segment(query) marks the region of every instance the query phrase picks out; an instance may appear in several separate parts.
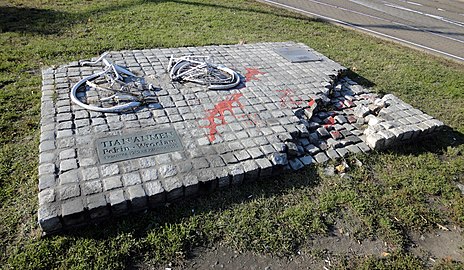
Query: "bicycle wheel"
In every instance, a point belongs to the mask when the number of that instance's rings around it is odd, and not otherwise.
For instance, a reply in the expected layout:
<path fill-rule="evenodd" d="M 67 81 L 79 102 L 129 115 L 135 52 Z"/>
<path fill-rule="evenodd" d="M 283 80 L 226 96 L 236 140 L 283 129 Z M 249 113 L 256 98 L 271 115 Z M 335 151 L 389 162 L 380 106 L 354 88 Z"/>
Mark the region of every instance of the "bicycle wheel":
<path fill-rule="evenodd" d="M 80 99 L 77 96 L 78 91 L 85 92 L 86 90 L 86 82 L 94 80 L 100 77 L 106 73 L 106 71 L 91 75 L 82 79 L 72 87 L 70 95 L 72 102 L 88 110 L 90 110 L 105 113 L 116 113 L 126 111 L 141 105 L 141 101 L 131 101 L 123 104 L 119 104 L 115 105 L 109 104 L 105 108 L 102 103 L 98 104 L 85 103 Z"/>

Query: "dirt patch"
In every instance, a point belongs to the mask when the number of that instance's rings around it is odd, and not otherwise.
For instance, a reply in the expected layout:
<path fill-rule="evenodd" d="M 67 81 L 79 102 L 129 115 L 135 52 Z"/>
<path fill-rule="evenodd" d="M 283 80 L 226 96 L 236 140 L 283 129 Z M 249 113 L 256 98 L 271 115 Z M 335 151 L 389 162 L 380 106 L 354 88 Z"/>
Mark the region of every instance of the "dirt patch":
<path fill-rule="evenodd" d="M 341 227 L 334 227 L 332 235 L 318 237 L 308 241 L 296 255 L 284 258 L 267 255 L 262 255 L 251 252 L 239 252 L 229 247 L 220 245 L 208 249 L 204 248 L 197 248 L 190 255 L 189 259 L 177 265 L 167 264 L 152 268 L 146 265 L 136 265 L 135 269 L 175 270 L 180 269 L 188 270 L 205 269 L 229 269 L 233 270 L 250 269 L 263 269 L 267 270 L 278 269 L 293 269 L 297 270 L 310 269 L 330 269 L 345 259 L 357 259 L 370 256 L 380 257 L 388 256 L 388 247 L 382 240 L 374 239 L 357 240 L 344 226 L 343 222 L 336 222 Z M 464 240 L 462 228 L 453 227 L 448 231 L 440 230 L 424 233 L 411 232 L 410 237 L 412 243 L 410 251 L 413 255 L 420 257 L 431 266 L 442 260 L 464 262 Z"/>
<path fill-rule="evenodd" d="M 429 263 L 432 263 L 440 259 L 464 262 L 464 244 L 463 229 L 458 227 L 454 227 L 447 230 L 436 230 L 432 232 L 422 233 L 416 233 L 414 232 L 410 234 L 413 245 L 410 250 L 414 255 L 428 259 Z"/>
<path fill-rule="evenodd" d="M 282 258 L 265 255 L 261 255 L 251 252 L 239 252 L 229 247 L 223 246 L 217 246 L 210 249 L 198 249 L 194 250 L 190 259 L 184 262 L 183 266 L 173 266 L 169 264 L 154 269 L 164 270 L 185 269 L 185 270 L 204 269 L 264 269 L 268 270 L 277 269 L 294 269 L 298 270 L 309 269 L 324 269 L 336 265 L 341 258 L 357 256 L 380 255 L 384 247 L 383 241 L 373 240 L 359 241 L 348 236 L 340 235 L 337 231 L 334 236 L 319 237 L 308 242 L 305 249 L 300 251 L 296 255 L 286 258 Z"/>

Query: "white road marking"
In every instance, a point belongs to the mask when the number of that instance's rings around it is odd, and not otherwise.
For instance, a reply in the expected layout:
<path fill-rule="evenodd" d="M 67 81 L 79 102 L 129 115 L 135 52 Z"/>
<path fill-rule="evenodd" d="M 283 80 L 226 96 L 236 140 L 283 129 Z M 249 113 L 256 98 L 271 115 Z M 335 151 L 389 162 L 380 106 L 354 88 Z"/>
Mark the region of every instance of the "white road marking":
<path fill-rule="evenodd" d="M 402 10 L 418 14 L 436 19 L 452 24 L 462 27 L 464 27 L 464 23 L 463 22 L 455 21 L 445 18 L 444 17 L 426 13 L 424 13 L 420 11 L 415 10 L 400 6 L 391 4 L 383 4 L 386 6 Z"/>
<path fill-rule="evenodd" d="M 333 18 L 315 13 L 311 12 L 298 8 L 288 5 L 280 3 L 270 0 L 259 0 L 261 1 L 269 3 L 274 5 L 283 7 L 288 9 L 297 11 L 301 13 L 305 13 L 315 17 L 317 17 L 340 24 L 353 28 L 358 29 L 377 35 L 398 41 L 404 43 L 414 46 L 450 57 L 464 62 L 464 58 L 436 49 L 410 41 L 399 38 L 386 34 L 369 29 L 362 27 L 354 25 L 350 23 Z"/>
<path fill-rule="evenodd" d="M 364 16 L 386 22 L 402 26 L 403 27 L 412 29 L 416 31 L 421 31 L 447 39 L 464 44 L 464 41 L 462 40 L 451 37 L 441 34 L 422 29 L 412 26 L 396 22 L 379 17 L 367 14 L 338 6 L 325 3 L 315 0 L 306 0 L 317 4 L 318 4 L 335 8 L 345 11 Z M 372 5 L 369 5 L 360 1 L 356 0 L 348 0 L 348 1 L 365 6 L 369 8 L 383 12 L 385 12 L 382 10 L 377 8 Z M 273 2 L 272 0 L 269 2 Z"/>
<path fill-rule="evenodd" d="M 423 6 L 422 4 L 414 2 L 408 1 L 405 2 L 412 5 Z"/>

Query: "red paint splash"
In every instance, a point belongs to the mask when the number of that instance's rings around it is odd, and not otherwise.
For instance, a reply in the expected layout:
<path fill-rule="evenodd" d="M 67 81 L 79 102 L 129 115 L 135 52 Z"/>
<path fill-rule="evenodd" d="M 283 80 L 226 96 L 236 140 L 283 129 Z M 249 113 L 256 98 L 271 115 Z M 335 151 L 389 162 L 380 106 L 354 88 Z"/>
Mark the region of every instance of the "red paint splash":
<path fill-rule="evenodd" d="M 208 111 L 207 109 L 208 115 L 205 119 L 209 121 L 209 125 L 205 126 L 202 126 L 202 128 L 209 128 L 209 141 L 211 142 L 215 141 L 217 132 L 217 127 L 228 123 L 224 120 L 225 112 L 230 112 L 232 116 L 236 117 L 233 111 L 233 108 L 243 108 L 243 106 L 238 99 L 244 95 L 240 93 L 236 93 L 238 94 L 233 94 L 228 96 L 225 100 L 221 101 L 217 104 L 216 104 L 214 108 Z M 216 119 L 220 121 L 220 123 L 215 122 Z"/>
<path fill-rule="evenodd" d="M 311 107 L 315 104 L 315 100 L 313 99 L 312 99 L 308 102 L 308 106 Z"/>
<path fill-rule="evenodd" d="M 295 98 L 294 91 L 290 89 L 286 89 L 284 90 L 278 90 L 275 92 L 281 93 L 279 99 L 280 97 L 280 103 L 282 108 L 291 107 L 289 108 L 294 108 L 298 107 L 303 104 L 303 101 L 299 97 L 296 101 Z"/>
<path fill-rule="evenodd" d="M 246 69 L 246 73 L 245 78 L 246 78 L 246 82 L 253 80 L 255 80 L 259 81 L 260 79 L 255 76 L 260 75 L 266 74 L 266 73 L 259 70 L 260 69 L 250 68 L 244 68 Z"/>
<path fill-rule="evenodd" d="M 331 127 L 331 126 L 335 125 L 335 118 L 333 116 L 333 115 L 324 120 L 325 124 L 324 127 L 327 128 Z"/>

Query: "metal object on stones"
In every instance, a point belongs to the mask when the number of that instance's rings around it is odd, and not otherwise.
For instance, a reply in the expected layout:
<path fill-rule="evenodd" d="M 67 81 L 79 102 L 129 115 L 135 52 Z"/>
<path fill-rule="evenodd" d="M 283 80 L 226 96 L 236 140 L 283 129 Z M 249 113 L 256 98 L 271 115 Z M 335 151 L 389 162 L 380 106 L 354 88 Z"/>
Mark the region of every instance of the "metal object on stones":
<path fill-rule="evenodd" d="M 320 61 L 323 59 L 321 57 L 313 53 L 308 50 L 303 48 L 293 47 L 282 47 L 284 48 L 279 48 L 275 50 L 276 52 L 277 53 L 289 61 L 293 63 Z"/>
<path fill-rule="evenodd" d="M 174 81 L 187 81 L 207 85 L 209 90 L 224 90 L 233 88 L 240 84 L 240 77 L 236 72 L 229 68 L 208 62 L 209 56 L 198 55 L 196 56 L 190 55 L 192 56 L 184 56 L 176 58 L 172 55 L 169 61 L 168 68 L 170 78 Z"/>
<path fill-rule="evenodd" d="M 97 139 L 95 142 L 99 159 L 102 164 L 148 156 L 184 150 L 180 138 L 175 129 L 171 128 L 167 129 L 146 131 L 116 136 L 106 137 Z"/>

